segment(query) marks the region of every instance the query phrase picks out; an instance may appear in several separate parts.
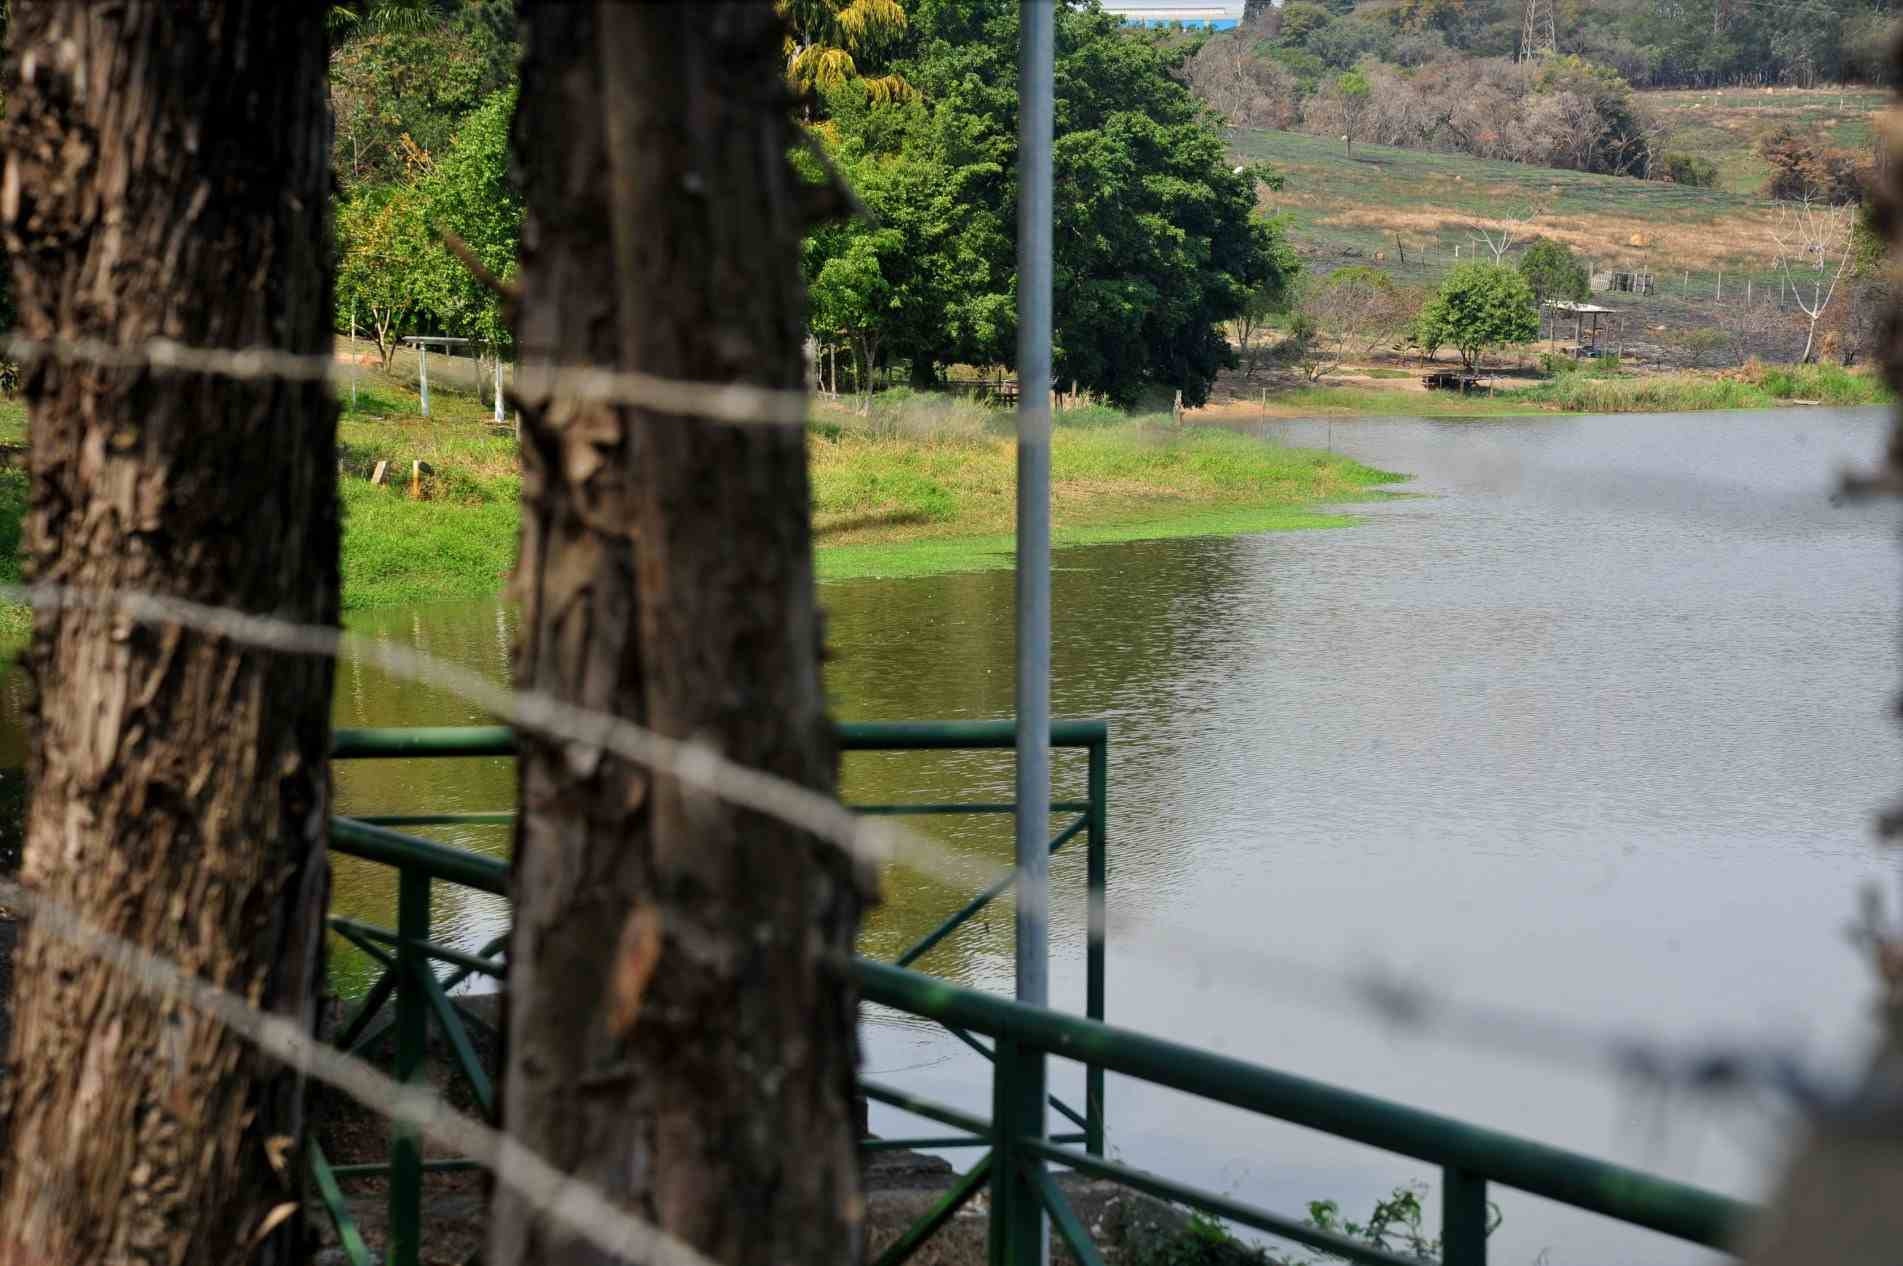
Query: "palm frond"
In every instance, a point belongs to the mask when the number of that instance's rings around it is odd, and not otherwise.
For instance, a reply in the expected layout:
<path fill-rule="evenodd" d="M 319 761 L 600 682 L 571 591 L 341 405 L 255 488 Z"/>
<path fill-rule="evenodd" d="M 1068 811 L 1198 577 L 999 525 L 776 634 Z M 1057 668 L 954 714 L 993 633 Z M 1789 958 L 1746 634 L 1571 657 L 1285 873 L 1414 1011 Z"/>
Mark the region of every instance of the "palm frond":
<path fill-rule="evenodd" d="M 872 100 L 881 103 L 903 102 L 913 100 L 918 94 L 917 89 L 896 72 L 881 76 L 868 78 L 864 81 Z"/>
<path fill-rule="evenodd" d="M 894 36 L 906 29 L 908 19 L 900 0 L 850 0 L 834 12 L 834 20 L 849 47 L 864 48 L 868 43 Z"/>
<path fill-rule="evenodd" d="M 857 68 L 852 56 L 844 49 L 814 44 L 800 50 L 788 65 L 788 77 L 801 91 L 814 88 L 833 89 L 856 76 Z"/>

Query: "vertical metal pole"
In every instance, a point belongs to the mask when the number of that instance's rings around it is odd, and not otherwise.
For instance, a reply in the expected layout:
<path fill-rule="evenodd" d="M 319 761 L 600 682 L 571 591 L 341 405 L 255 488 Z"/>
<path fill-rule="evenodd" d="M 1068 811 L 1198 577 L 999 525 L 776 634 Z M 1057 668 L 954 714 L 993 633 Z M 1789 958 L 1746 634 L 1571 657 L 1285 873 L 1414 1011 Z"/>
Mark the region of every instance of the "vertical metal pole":
<path fill-rule="evenodd" d="M 1050 449 L 1052 176 L 1051 172 L 1054 6 L 1049 0 L 1020 0 L 1018 330 L 1019 399 L 1018 404 L 1016 583 L 1016 782 L 1015 852 L 1017 869 L 1016 992 L 1019 1000 L 1041 1006 L 1048 1004 L 1047 910 L 1048 905 L 1050 592 Z"/>
<path fill-rule="evenodd" d="M 503 399 L 503 380 L 501 356 L 501 349 L 498 345 L 492 348 L 494 361 L 494 387 L 493 420 L 497 427 L 505 423 Z"/>
<path fill-rule="evenodd" d="M 1042 1161 L 1021 1149 L 1017 1141 L 1027 1136 L 1042 1137 L 1046 1095 L 1044 1052 L 1001 1037 L 994 1044 L 993 1167 L 989 1254 L 990 1266 L 1038 1266 L 1049 1259 L 1048 1229 L 1040 1197 L 1027 1176 L 1030 1167 Z"/>
<path fill-rule="evenodd" d="M 1096 1021 L 1105 1019 L 1106 987 L 1107 865 L 1107 740 L 1091 744 L 1088 755 L 1088 846 L 1087 1015 Z M 1104 1071 L 1100 1064 L 1087 1064 L 1086 1069 L 1086 1149 L 1091 1155 L 1103 1156 L 1105 1136 Z"/>
<path fill-rule="evenodd" d="M 430 413 L 429 404 L 427 366 L 427 344 L 418 342 L 419 361 L 421 415 L 427 419 Z"/>
<path fill-rule="evenodd" d="M 395 1036 L 396 1044 L 395 1078 L 408 1083 L 421 1077 L 426 1053 L 428 1011 L 418 973 L 431 970 L 429 959 L 419 947 L 429 938 L 430 912 L 430 878 L 426 873 L 406 866 L 399 873 L 396 966 Z M 391 1266 L 418 1266 L 420 1251 L 422 1157 L 420 1137 L 412 1126 L 400 1124 L 393 1127 L 390 1156 L 388 1224 L 390 1228 L 388 1261 Z"/>
<path fill-rule="evenodd" d="M 1488 1210 L 1485 1178 L 1451 1167 L 1443 1168 L 1442 1219 L 1442 1266 L 1485 1266 L 1487 1255 Z"/>
<path fill-rule="evenodd" d="M 1050 541 L 1052 253 L 1055 4 L 1050 0 L 1020 0 L 1018 200 L 1018 419 L 1016 560 L 1016 815 L 1016 997 L 1040 1008 L 1049 1003 L 1048 964 L 1050 749 Z M 1042 1164 L 1031 1157 L 1016 1157 L 1008 1146 L 999 1159 L 1014 1186 L 1012 1266 L 1041 1266 L 1049 1260 L 1048 1225 L 1019 1163 Z M 1023 1135 L 1045 1137 L 1044 1055 L 1026 1050 L 1020 1061 L 1024 1111 L 1015 1124 Z"/>

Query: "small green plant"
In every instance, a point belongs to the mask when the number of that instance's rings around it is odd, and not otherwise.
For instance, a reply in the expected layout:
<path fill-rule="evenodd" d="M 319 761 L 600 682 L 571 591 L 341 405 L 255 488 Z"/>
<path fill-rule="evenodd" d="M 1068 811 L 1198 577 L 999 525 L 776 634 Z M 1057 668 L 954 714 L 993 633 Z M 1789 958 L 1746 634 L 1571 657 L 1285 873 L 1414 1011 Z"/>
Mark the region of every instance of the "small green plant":
<path fill-rule="evenodd" d="M 1430 1236 L 1423 1225 L 1428 1187 L 1420 1182 L 1395 1187 L 1386 1198 L 1377 1200 L 1365 1221 L 1343 1218 L 1338 1201 L 1322 1200 L 1309 1202 L 1307 1222 L 1311 1227 L 1385 1251 L 1404 1253 L 1431 1263 L 1439 1259 L 1442 1248 L 1441 1236 Z M 1181 1231 L 1140 1266 L 1318 1266 L 1347 1260 L 1332 1254 L 1306 1249 L 1296 1256 L 1282 1256 L 1238 1238 L 1222 1220 L 1193 1211 Z M 1488 1236 L 1502 1224 L 1503 1216 L 1497 1205 L 1488 1203 Z"/>
<path fill-rule="evenodd" d="M 1411 1183 L 1394 1188 L 1388 1197 L 1377 1201 L 1367 1219 L 1361 1222 L 1342 1217 L 1337 1201 L 1327 1200 L 1310 1202 L 1308 1221 L 1313 1227 L 1366 1243 L 1373 1248 L 1399 1251 L 1428 1260 L 1438 1259 L 1441 1253 L 1440 1236 L 1429 1236 L 1423 1226 L 1424 1208 L 1421 1198 L 1429 1192 L 1425 1184 Z M 1498 1206 L 1489 1203 L 1488 1235 L 1503 1221 Z"/>

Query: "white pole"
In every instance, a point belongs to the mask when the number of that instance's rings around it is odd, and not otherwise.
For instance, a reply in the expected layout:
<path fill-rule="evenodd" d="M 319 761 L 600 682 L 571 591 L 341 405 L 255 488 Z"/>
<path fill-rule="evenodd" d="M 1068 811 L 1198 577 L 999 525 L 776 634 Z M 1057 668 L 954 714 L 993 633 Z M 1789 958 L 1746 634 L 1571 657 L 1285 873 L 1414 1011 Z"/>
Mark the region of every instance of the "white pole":
<path fill-rule="evenodd" d="M 417 345 L 419 353 L 420 399 L 422 416 L 426 418 L 430 415 L 429 402 L 427 368 L 427 344 L 420 341 Z"/>
<path fill-rule="evenodd" d="M 503 400 L 503 379 L 500 346 L 492 348 L 494 356 L 494 407 L 493 419 L 496 425 L 504 424 L 505 418 Z"/>

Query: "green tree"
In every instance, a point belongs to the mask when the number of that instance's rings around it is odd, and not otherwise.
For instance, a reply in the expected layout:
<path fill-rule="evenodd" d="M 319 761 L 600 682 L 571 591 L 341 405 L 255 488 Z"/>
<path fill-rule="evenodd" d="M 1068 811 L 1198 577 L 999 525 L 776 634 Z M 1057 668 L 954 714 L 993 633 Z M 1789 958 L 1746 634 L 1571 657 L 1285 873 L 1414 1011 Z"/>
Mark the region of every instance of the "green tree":
<path fill-rule="evenodd" d="M 1014 332 L 1011 277 L 1012 244 L 1003 212 L 1010 179 L 1002 146 L 954 94 L 931 101 L 877 102 L 864 84 L 850 83 L 825 97 L 830 122 L 814 134 L 832 133 L 842 138 L 830 148 L 833 163 L 866 206 L 878 228 L 893 230 L 900 245 L 875 252 L 886 290 L 878 338 L 888 356 L 909 363 L 913 385 L 929 386 L 943 363 L 995 360 Z M 817 284 L 821 269 L 874 226 L 853 221 L 822 226 L 805 243 L 805 269 L 809 285 Z M 830 333 L 816 323 L 815 333 Z"/>
<path fill-rule="evenodd" d="M 432 244 L 441 242 L 443 233 L 454 232 L 494 278 L 508 279 L 515 269 L 522 210 L 520 198 L 508 177 L 510 127 L 515 109 L 515 90 L 496 92 L 465 119 L 447 153 L 421 181 L 420 194 Z M 507 341 L 507 323 L 496 290 L 443 250 L 424 250 L 424 299 L 444 328 L 494 344 Z"/>
<path fill-rule="evenodd" d="M 907 246 L 902 235 L 890 228 L 856 232 L 845 238 L 841 248 L 820 263 L 809 283 L 810 320 L 816 330 L 846 342 L 852 353 L 856 384 L 861 396 L 860 413 L 869 412 L 874 370 L 894 290 L 885 275 L 889 259 L 903 254 Z"/>
<path fill-rule="evenodd" d="M 907 29 L 908 17 L 900 0 L 777 0 L 777 8 L 787 28 L 785 43 L 788 79 L 801 93 L 822 93 L 859 80 L 876 101 L 903 100 L 913 92 L 901 74 L 891 73 L 868 73 L 875 58 L 895 45 Z"/>
<path fill-rule="evenodd" d="M 1551 300 L 1585 300 L 1589 293 L 1589 276 L 1586 268 L 1563 243 L 1542 238 L 1534 241 L 1521 256 L 1517 268 L 1532 290 L 1537 305 Z"/>
<path fill-rule="evenodd" d="M 1057 49 L 1054 366 L 1058 379 L 1129 404 L 1149 388 L 1182 389 L 1186 403 L 1201 403 L 1217 371 L 1235 360 L 1221 326 L 1240 312 L 1250 291 L 1280 276 L 1290 261 L 1274 248 L 1281 235 L 1253 212 L 1264 168 L 1235 168 L 1213 124 L 1152 44 L 1127 37 L 1114 17 L 1095 9 L 1062 8 L 1058 14 Z M 889 354 L 926 366 L 956 361 L 1011 362 L 1014 329 L 1010 314 L 1014 254 L 1017 6 L 1009 0 L 921 0 L 913 7 L 907 54 L 892 64 L 923 95 L 919 103 L 871 108 L 868 95 L 827 97 L 838 164 L 878 218 L 905 238 L 903 250 L 877 255 L 888 289 L 882 337 Z M 809 281 L 856 230 L 823 230 L 834 242 L 808 254 Z"/>
<path fill-rule="evenodd" d="M 407 182 L 363 187 L 338 205 L 335 220 L 339 248 L 336 294 L 338 328 L 362 327 L 372 337 L 386 371 L 400 338 L 426 300 L 430 287 L 426 274 L 434 263 L 428 230 L 425 200 L 416 184 Z"/>
<path fill-rule="evenodd" d="M 1334 81 L 1332 87 L 1343 130 L 1342 134 L 1347 152 L 1352 153 L 1353 140 L 1363 129 L 1372 98 L 1371 86 L 1366 76 L 1358 68 L 1341 73 Z"/>
<path fill-rule="evenodd" d="M 331 53 L 329 83 L 335 126 L 333 165 L 339 185 L 347 194 L 364 183 L 387 183 L 414 175 L 419 165 L 446 150 L 463 118 L 492 93 L 506 86 L 507 65 L 499 65 L 491 43 L 477 38 L 457 24 L 436 18 L 416 26 L 406 21 L 393 29 L 375 24 L 362 26 Z"/>
<path fill-rule="evenodd" d="M 1469 262 L 1452 269 L 1417 318 L 1417 341 L 1426 346 L 1453 345 L 1459 352 L 1466 370 L 1472 371 L 1489 348 L 1531 341 L 1538 336 L 1538 315 L 1533 290 L 1520 272 L 1502 265 Z"/>
<path fill-rule="evenodd" d="M 1283 221 L 1259 221 L 1256 230 L 1261 239 L 1259 250 L 1268 263 L 1257 280 L 1247 288 L 1240 310 L 1227 322 L 1227 332 L 1240 357 L 1247 378 L 1252 376 L 1258 365 L 1263 337 L 1274 317 L 1290 311 L 1295 284 L 1300 276 L 1300 262 L 1283 232 Z"/>

